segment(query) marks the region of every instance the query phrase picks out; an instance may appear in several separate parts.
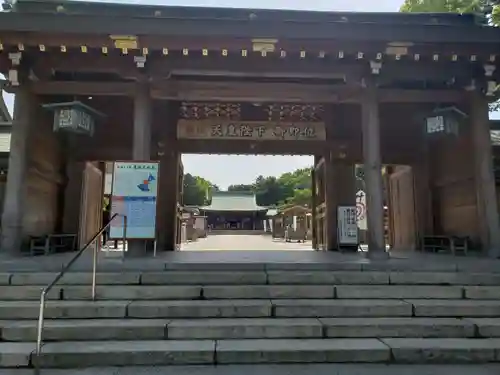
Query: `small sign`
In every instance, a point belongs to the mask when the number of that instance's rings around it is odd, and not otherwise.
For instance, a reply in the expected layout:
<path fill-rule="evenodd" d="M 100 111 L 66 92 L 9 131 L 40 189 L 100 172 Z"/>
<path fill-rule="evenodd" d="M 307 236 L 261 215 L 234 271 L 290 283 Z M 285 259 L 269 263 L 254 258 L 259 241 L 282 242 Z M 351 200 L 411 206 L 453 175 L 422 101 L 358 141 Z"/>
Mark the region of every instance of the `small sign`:
<path fill-rule="evenodd" d="M 127 226 L 126 237 L 129 239 L 151 239 L 155 238 L 156 230 L 156 210 L 159 163 L 155 162 L 115 162 L 113 172 L 113 181 L 111 203 L 111 215 L 117 213 L 127 216 Z M 124 224 L 122 218 L 117 218 L 111 223 L 110 232 L 110 238 L 122 238 L 124 233 Z"/>
<path fill-rule="evenodd" d="M 356 206 L 339 206 L 337 212 L 338 246 L 357 246 L 359 242 L 358 237 L 358 228 L 356 219 L 357 215 Z"/>
<path fill-rule="evenodd" d="M 366 195 L 364 191 L 363 190 L 359 190 L 356 194 L 356 215 L 357 225 L 360 230 L 367 230 L 367 218 L 366 213 L 367 215 L 366 204 Z"/>
<path fill-rule="evenodd" d="M 136 36 L 128 35 L 110 35 L 110 39 L 112 39 L 114 43 L 115 48 L 120 49 L 138 49 L 138 45 L 137 38 Z"/>
<path fill-rule="evenodd" d="M 284 122 L 262 121 L 196 120 L 179 120 L 178 125 L 177 134 L 179 139 L 213 139 L 236 140 L 271 140 L 288 141 L 292 140 L 299 141 L 309 141 L 326 140 L 326 134 L 324 122 Z"/>

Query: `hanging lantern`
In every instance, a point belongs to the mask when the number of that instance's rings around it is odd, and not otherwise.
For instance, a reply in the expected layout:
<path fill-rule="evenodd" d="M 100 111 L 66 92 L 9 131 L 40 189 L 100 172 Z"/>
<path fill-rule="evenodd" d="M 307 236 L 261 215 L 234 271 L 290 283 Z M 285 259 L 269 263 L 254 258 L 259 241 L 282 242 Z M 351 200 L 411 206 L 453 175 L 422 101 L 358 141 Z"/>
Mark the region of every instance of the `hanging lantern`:
<path fill-rule="evenodd" d="M 425 128 L 426 134 L 430 136 L 437 135 L 451 135 L 458 136 L 460 131 L 460 127 L 463 121 L 467 116 L 466 114 L 455 107 L 449 107 L 445 108 L 438 108 L 432 111 L 432 112 L 429 116 L 425 117 Z"/>
<path fill-rule="evenodd" d="M 75 101 L 71 102 L 46 104 L 42 106 L 54 112 L 53 132 L 63 131 L 71 133 L 93 136 L 97 118 L 106 116 L 100 112 L 99 112 L 79 101 Z"/>

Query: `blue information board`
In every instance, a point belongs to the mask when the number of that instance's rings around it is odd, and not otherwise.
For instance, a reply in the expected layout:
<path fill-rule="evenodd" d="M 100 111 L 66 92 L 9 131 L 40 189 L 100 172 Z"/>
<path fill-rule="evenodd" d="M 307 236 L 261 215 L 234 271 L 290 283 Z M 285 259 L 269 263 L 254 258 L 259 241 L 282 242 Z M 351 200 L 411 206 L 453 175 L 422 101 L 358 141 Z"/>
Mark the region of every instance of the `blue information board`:
<path fill-rule="evenodd" d="M 158 162 L 115 162 L 113 170 L 112 190 L 111 199 L 111 215 L 118 213 L 127 216 L 127 226 L 126 237 L 129 239 L 155 239 L 156 209 L 158 176 L 159 166 Z M 112 222 L 110 228 L 110 238 L 123 238 L 124 226 L 124 221 L 122 217 L 117 217 Z"/>

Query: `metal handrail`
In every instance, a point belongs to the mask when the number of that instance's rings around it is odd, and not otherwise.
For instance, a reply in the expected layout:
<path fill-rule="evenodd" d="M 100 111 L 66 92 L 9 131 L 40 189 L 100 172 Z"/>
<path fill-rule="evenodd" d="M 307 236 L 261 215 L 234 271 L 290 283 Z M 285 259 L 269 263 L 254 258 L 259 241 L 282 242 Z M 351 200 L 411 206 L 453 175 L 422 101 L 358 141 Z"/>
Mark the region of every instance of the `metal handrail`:
<path fill-rule="evenodd" d="M 42 290 L 40 300 L 39 318 L 38 320 L 37 333 L 36 354 L 38 357 L 41 353 L 43 328 L 44 326 L 44 312 L 47 293 L 57 284 L 76 261 L 102 234 L 111 224 L 114 219 L 119 216 L 123 217 L 123 251 L 125 252 L 127 228 L 127 216 L 117 213 L 115 213 L 110 219 L 108 223 L 101 228 L 78 252 L 63 268 L 50 284 L 49 284 Z M 92 300 L 95 301 L 96 297 L 96 273 L 98 254 L 98 246 L 95 246 L 93 254 L 92 286 Z"/>

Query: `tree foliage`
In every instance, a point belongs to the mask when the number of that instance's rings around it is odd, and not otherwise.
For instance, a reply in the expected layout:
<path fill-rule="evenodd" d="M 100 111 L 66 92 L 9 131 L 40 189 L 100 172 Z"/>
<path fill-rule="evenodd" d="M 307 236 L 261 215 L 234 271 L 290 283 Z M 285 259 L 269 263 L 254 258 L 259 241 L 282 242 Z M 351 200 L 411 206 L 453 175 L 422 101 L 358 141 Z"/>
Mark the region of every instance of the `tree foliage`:
<path fill-rule="evenodd" d="M 265 206 L 280 206 L 285 204 L 298 205 L 311 205 L 311 187 L 312 183 L 311 176 L 311 172 L 312 168 L 303 168 L 292 172 L 286 173 L 277 178 L 273 176 L 266 177 L 262 176 L 257 177 L 253 184 L 238 184 L 229 186 L 228 191 L 253 191 L 256 195 L 258 205 Z"/>
<path fill-rule="evenodd" d="M 298 169 L 292 172 L 285 173 L 278 177 L 272 176 L 265 177 L 261 175 L 257 177 L 253 183 L 249 184 L 236 184 L 228 186 L 228 191 L 237 192 L 247 192 L 251 191 L 255 193 L 258 205 L 266 207 L 277 207 L 285 205 L 301 205 L 311 207 L 312 203 L 312 168 L 306 168 Z M 201 206 L 210 204 L 211 194 L 214 191 L 219 191 L 219 188 L 215 185 L 201 177 L 188 174 L 184 174 L 184 205 Z M 362 166 L 356 166 L 356 190 L 364 190 L 364 171 Z"/>
<path fill-rule="evenodd" d="M 187 206 L 201 206 L 209 204 L 212 191 L 217 191 L 220 189 L 215 185 L 203 178 L 198 176 L 194 176 L 188 173 L 184 175 L 183 184 L 184 191 L 183 192 L 183 204 Z"/>
<path fill-rule="evenodd" d="M 428 13 L 439 13 L 443 12 L 448 13 L 475 13 L 484 15 L 487 22 L 494 25 L 500 25 L 500 0 L 405 0 L 400 9 L 401 12 Z"/>

